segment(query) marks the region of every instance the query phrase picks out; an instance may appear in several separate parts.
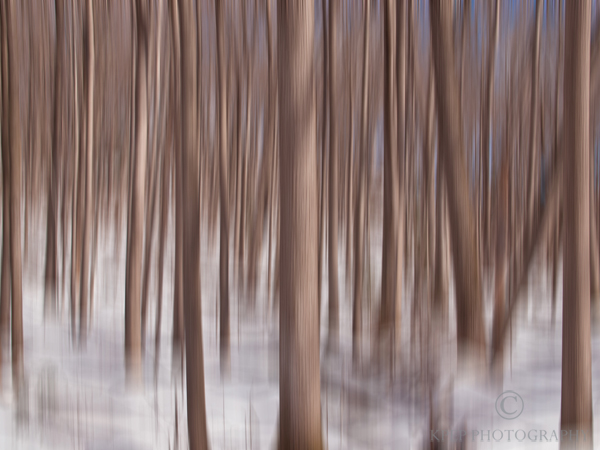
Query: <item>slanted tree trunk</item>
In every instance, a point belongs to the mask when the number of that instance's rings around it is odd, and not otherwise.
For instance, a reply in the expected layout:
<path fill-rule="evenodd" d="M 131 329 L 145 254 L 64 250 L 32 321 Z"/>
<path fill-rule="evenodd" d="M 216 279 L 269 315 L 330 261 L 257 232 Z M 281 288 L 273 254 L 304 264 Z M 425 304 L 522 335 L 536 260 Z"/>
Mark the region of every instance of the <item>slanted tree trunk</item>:
<path fill-rule="evenodd" d="M 182 99 L 182 151 L 184 162 L 184 192 L 185 218 L 183 226 L 183 242 L 185 250 L 183 269 L 183 282 L 185 297 L 184 306 L 185 312 L 187 397 L 188 431 L 190 450 L 208 449 L 208 441 L 205 400 L 201 302 L 200 255 L 200 208 L 199 185 L 199 158 L 197 132 L 197 90 L 198 82 L 197 71 L 198 49 L 196 30 L 196 19 L 191 2 L 181 2 L 180 16 L 181 50 L 181 86 L 186 95 Z"/>
<path fill-rule="evenodd" d="M 447 183 L 448 201 L 456 288 L 457 310 L 457 334 L 458 346 L 461 356 L 468 356 L 483 365 L 485 354 L 485 337 L 483 317 L 481 274 L 477 246 L 473 238 L 475 234 L 475 218 L 470 199 L 467 170 L 459 116 L 455 113 L 459 110 L 458 84 L 455 73 L 452 39 L 452 4 L 448 2 L 436 2 L 430 3 L 430 12 L 436 88 L 441 166 Z"/>
<path fill-rule="evenodd" d="M 228 130 L 227 119 L 228 115 L 227 104 L 226 71 L 224 29 L 224 2 L 216 0 L 215 5 L 217 15 L 216 30 L 218 42 L 217 63 L 219 90 L 219 109 L 220 113 L 219 124 L 220 135 L 219 148 L 219 177 L 220 199 L 220 224 L 219 279 L 219 314 L 220 320 L 219 324 L 220 338 L 220 367 L 222 376 L 228 376 L 230 372 L 230 338 L 229 315 L 229 216 L 228 171 Z"/>
<path fill-rule="evenodd" d="M 328 238 L 328 285 L 329 289 L 328 312 L 328 350 L 333 351 L 337 350 L 339 337 L 339 297 L 338 274 L 338 188 L 339 163 L 336 116 L 335 86 L 337 82 L 337 66 L 335 58 L 335 53 L 337 42 L 337 27 L 339 2 L 334 0 L 329 5 L 329 86 L 330 138 L 329 177 L 329 216 L 328 225 L 329 229 Z"/>
<path fill-rule="evenodd" d="M 135 119 L 136 129 L 135 149 L 132 149 L 131 158 L 132 174 L 133 178 L 131 184 L 131 202 L 128 233 L 126 297 L 125 302 L 125 350 L 127 377 L 130 382 L 141 382 L 141 279 L 145 206 L 145 184 L 148 120 L 147 89 L 147 21 L 148 5 L 144 4 L 145 0 L 138 0 L 136 4 L 137 26 L 137 40 L 136 99 L 136 115 Z"/>
<path fill-rule="evenodd" d="M 21 200 L 21 156 L 22 148 L 21 135 L 19 86 L 20 74 L 20 50 L 18 26 L 19 22 L 16 1 L 7 1 L 4 8 L 7 22 L 7 43 L 8 55 L 9 111 L 10 167 L 10 259 L 11 281 L 11 329 L 13 386 L 15 392 L 19 395 L 24 375 L 23 352 L 22 292 L 21 237 L 20 204 Z"/>
<path fill-rule="evenodd" d="M 564 170 L 564 253 L 562 371 L 561 406 L 561 430 L 585 432 L 587 438 L 585 442 L 580 438 L 575 445 L 565 440 L 561 442 L 561 448 L 592 449 L 593 444 L 591 349 L 590 298 L 589 221 L 589 125 L 591 0 L 566 4 L 565 36 L 564 113 L 564 139 L 562 149 L 567 149 Z"/>
<path fill-rule="evenodd" d="M 282 0 L 278 2 L 278 71 L 280 132 L 279 137 L 280 162 L 281 256 L 280 357 L 279 361 L 280 383 L 279 449 L 319 449 L 323 447 L 321 434 L 318 302 L 317 284 L 318 246 L 317 182 L 315 170 L 316 164 L 316 104 L 313 53 L 314 37 L 314 11 L 312 2 L 289 2 Z"/>
<path fill-rule="evenodd" d="M 162 17 L 161 8 L 159 7 L 158 12 L 157 25 L 158 29 L 155 43 L 156 59 L 156 67 L 154 81 L 155 86 L 153 119 L 152 142 L 152 159 L 150 167 L 150 181 L 148 185 L 150 191 L 150 195 L 148 199 L 149 210 L 147 216 L 147 221 L 145 237 L 144 262 L 142 280 L 142 292 L 141 303 L 142 307 L 141 324 L 141 331 L 142 347 L 145 347 L 148 310 L 148 294 L 150 278 L 150 270 L 152 258 L 152 244 L 155 225 L 155 211 L 157 202 L 160 195 L 158 188 L 161 166 L 160 157 L 159 153 L 164 152 L 159 145 L 158 140 L 159 136 L 158 132 L 161 107 L 161 68 Z"/>

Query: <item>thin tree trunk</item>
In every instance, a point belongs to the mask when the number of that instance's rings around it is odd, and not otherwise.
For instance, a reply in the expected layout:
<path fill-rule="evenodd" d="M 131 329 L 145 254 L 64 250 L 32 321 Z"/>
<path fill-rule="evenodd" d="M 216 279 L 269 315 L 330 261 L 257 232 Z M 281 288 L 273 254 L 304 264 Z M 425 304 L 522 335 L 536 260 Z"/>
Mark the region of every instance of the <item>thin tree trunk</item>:
<path fill-rule="evenodd" d="M 219 150 L 219 176 L 220 198 L 220 227 L 219 292 L 220 305 L 219 312 L 220 321 L 219 325 L 220 337 L 220 360 L 221 376 L 229 376 L 231 368 L 230 353 L 229 299 L 229 205 L 228 182 L 228 128 L 227 119 L 228 115 L 227 104 L 224 26 L 225 26 L 224 7 L 223 2 L 215 0 L 215 6 L 217 14 L 216 29 L 218 42 L 217 63 L 219 87 L 219 109 L 220 113 L 219 124 L 220 135 Z"/>
<path fill-rule="evenodd" d="M 20 395 L 24 374 L 23 353 L 22 287 L 21 242 L 21 222 L 20 218 L 21 188 L 21 156 L 22 148 L 21 135 L 19 86 L 20 74 L 20 48 L 17 25 L 18 24 L 17 5 L 12 1 L 7 1 L 5 7 L 7 22 L 7 30 L 9 101 L 10 114 L 9 119 L 10 158 L 10 249 L 11 287 L 11 330 L 13 387 L 16 394 Z"/>
<path fill-rule="evenodd" d="M 326 0 L 321 0 L 322 7 L 323 45 L 323 91 L 322 100 L 321 147 L 321 162 L 320 166 L 319 195 L 318 256 L 318 300 L 319 322 L 320 324 L 322 288 L 323 264 L 323 250 L 325 214 L 325 188 L 327 157 L 326 144 L 327 128 L 327 67 L 329 63 L 327 39 L 327 23 Z"/>
<path fill-rule="evenodd" d="M 152 158 L 150 170 L 150 183 L 148 184 L 150 191 L 150 195 L 148 203 L 150 207 L 147 217 L 148 224 L 146 228 L 143 273 L 142 277 L 141 318 L 141 333 L 142 347 L 145 346 L 147 324 L 148 308 L 148 291 L 149 287 L 152 250 L 152 242 L 154 233 L 155 213 L 157 198 L 160 194 L 158 191 L 158 181 L 161 164 L 159 155 L 160 149 L 158 142 L 159 114 L 161 110 L 161 63 L 162 19 L 161 8 L 159 7 L 158 11 L 157 28 L 158 26 L 157 39 L 155 44 L 156 49 L 155 94 L 155 100 L 153 124 L 152 145 Z"/>
<path fill-rule="evenodd" d="M 363 66 L 362 95 L 362 109 L 360 143 L 358 150 L 359 154 L 358 177 L 358 189 L 356 197 L 356 206 L 354 212 L 354 293 L 352 319 L 352 345 L 353 363 L 356 365 L 360 363 L 361 355 L 362 316 L 363 300 L 363 265 L 364 243 L 364 218 L 365 208 L 364 189 L 365 177 L 364 170 L 367 147 L 368 95 L 369 59 L 370 10 L 371 6 L 370 0 L 364 2 L 365 13 L 364 17 Z"/>
<path fill-rule="evenodd" d="M 312 2 L 289 3 L 282 0 L 278 2 L 278 69 L 280 133 L 280 156 L 281 260 L 280 359 L 280 388 L 279 449 L 321 449 L 323 445 L 321 430 L 321 420 L 318 303 L 317 283 L 318 247 L 317 179 L 315 174 L 317 141 L 316 132 L 316 104 L 313 53 L 314 27 L 314 11 Z"/>
<path fill-rule="evenodd" d="M 125 350 L 127 378 L 129 382 L 137 383 L 141 381 L 141 316 L 140 312 L 141 290 L 141 281 L 145 204 L 145 184 L 148 119 L 147 90 L 147 19 L 142 1 L 138 0 L 136 5 L 137 11 L 137 36 L 136 103 L 136 114 L 135 118 L 136 130 L 135 149 L 132 153 L 132 170 L 130 222 L 127 240 L 128 244 L 127 259 L 127 284 L 125 306 Z"/>
<path fill-rule="evenodd" d="M 185 295 L 184 307 L 185 311 L 187 402 L 189 446 L 191 450 L 208 449 L 208 438 L 205 403 L 204 372 L 202 334 L 200 261 L 200 209 L 199 186 L 199 153 L 197 149 L 197 117 L 196 92 L 198 84 L 197 70 L 198 50 L 195 28 L 196 22 L 192 3 L 183 1 L 179 10 L 181 29 L 181 86 L 186 95 L 182 100 L 182 151 L 184 158 L 184 192 L 185 220 L 183 226 L 185 257 L 183 268 L 183 283 Z"/>
<path fill-rule="evenodd" d="M 396 132 L 396 112 L 394 100 L 394 88 L 395 80 L 394 75 L 396 18 L 394 8 L 394 3 L 390 0 L 386 4 L 384 10 L 384 155 L 383 168 L 384 172 L 383 213 L 382 290 L 378 335 L 380 344 L 389 345 L 392 352 L 394 347 L 392 337 L 399 335 L 399 330 L 394 330 L 395 309 L 401 307 L 396 298 L 397 281 L 401 275 L 398 271 L 398 245 L 399 205 L 399 185 Z"/>
<path fill-rule="evenodd" d="M 47 204 L 47 246 L 45 272 L 44 311 L 46 315 L 56 316 L 57 310 L 56 298 L 57 294 L 57 226 L 59 177 L 58 168 L 58 159 L 59 155 L 58 146 L 58 132 L 61 125 L 62 84 L 63 70 L 63 53 L 62 48 L 66 46 L 64 28 L 64 1 L 55 1 L 56 39 L 54 77 L 52 145 L 51 158 L 51 174 L 49 178 Z"/>
<path fill-rule="evenodd" d="M 173 172 L 175 188 L 175 251 L 173 315 L 172 362 L 173 367 L 178 367 L 181 363 L 184 336 L 183 309 L 183 179 L 182 139 L 181 122 L 181 104 L 182 100 L 180 83 L 175 80 L 179 76 L 178 71 L 181 64 L 180 59 L 180 40 L 179 17 L 177 11 L 177 0 L 170 0 L 169 5 L 170 6 L 173 54 L 172 60 L 171 93 L 174 97 L 173 104 L 175 108 L 173 112 L 175 130 L 173 168 Z"/>
<path fill-rule="evenodd" d="M 565 440 L 561 442 L 561 448 L 592 449 L 593 445 L 591 350 L 589 241 L 590 237 L 589 202 L 589 115 L 591 0 L 566 4 L 565 35 L 564 118 L 565 128 L 563 150 L 568 148 L 564 168 L 564 205 L 565 235 L 564 256 L 562 370 L 561 409 L 561 429 L 586 434 L 586 440 L 578 439 L 575 445 Z"/>
<path fill-rule="evenodd" d="M 529 223 L 533 224 L 533 217 L 535 213 L 535 199 L 537 191 L 537 176 L 538 154 L 537 144 L 538 110 L 539 55 L 540 38 L 543 3 L 545 3 L 541 0 L 537 0 L 536 5 L 536 12 L 535 39 L 532 51 L 533 53 L 531 81 L 532 79 L 531 106 L 531 124 L 530 128 L 529 157 L 528 191 L 528 198 L 527 213 L 529 218 Z M 529 228 L 527 232 L 526 238 L 529 242 L 533 239 L 532 234 L 533 229 Z"/>
<path fill-rule="evenodd" d="M 3 2 L 0 6 L 2 14 L 2 28 L 1 32 L 2 44 L 2 140 L 2 200 L 2 218 L 3 238 L 2 247 L 2 267 L 0 295 L 0 345 L 5 345 L 2 341 L 6 340 L 7 345 L 10 340 L 11 276 L 10 263 L 10 190 L 11 183 L 10 176 L 10 132 L 10 80 L 9 70 L 7 2 Z"/>
<path fill-rule="evenodd" d="M 335 59 L 335 51 L 337 43 L 337 27 L 339 4 L 335 0 L 329 3 L 329 57 L 330 61 L 329 68 L 329 94 L 330 132 L 329 182 L 329 225 L 328 248 L 329 277 L 328 284 L 329 289 L 328 314 L 328 350 L 337 351 L 339 336 L 339 297 L 338 274 L 338 187 L 339 163 L 337 135 L 335 90 L 337 74 L 337 65 Z"/>
<path fill-rule="evenodd" d="M 94 74 L 95 62 L 94 39 L 94 21 L 92 0 L 88 0 L 87 5 L 87 54 L 87 81 L 86 85 L 87 93 L 86 104 L 87 108 L 86 119 L 86 142 L 85 159 L 86 163 L 85 186 L 85 214 L 83 218 L 83 246 L 81 282 L 79 335 L 80 345 L 85 346 L 86 340 L 88 313 L 88 295 L 90 291 L 88 284 L 89 280 L 90 257 L 91 249 L 94 217 L 93 198 L 93 168 L 94 104 Z"/>
<path fill-rule="evenodd" d="M 490 141 L 491 135 L 494 93 L 495 62 L 498 44 L 500 15 L 500 4 L 499 0 L 495 0 L 494 9 L 494 18 L 493 27 L 490 27 L 490 50 L 488 58 L 485 99 L 484 108 L 484 117 L 482 135 L 483 135 L 481 152 L 483 165 L 482 169 L 483 173 L 483 223 L 483 246 L 485 263 L 489 262 L 491 238 L 490 234 L 491 226 L 491 187 L 490 158 L 492 154 L 493 143 Z"/>

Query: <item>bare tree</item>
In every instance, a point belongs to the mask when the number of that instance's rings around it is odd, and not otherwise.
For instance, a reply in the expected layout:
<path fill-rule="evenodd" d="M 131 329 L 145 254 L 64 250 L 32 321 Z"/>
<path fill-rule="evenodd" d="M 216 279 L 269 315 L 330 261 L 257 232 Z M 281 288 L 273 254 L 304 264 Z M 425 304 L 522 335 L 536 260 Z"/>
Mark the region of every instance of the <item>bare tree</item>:
<path fill-rule="evenodd" d="M 125 306 L 125 348 L 127 377 L 131 382 L 141 382 L 141 281 L 145 200 L 145 183 L 148 123 L 147 86 L 147 47 L 148 5 L 145 0 L 137 0 L 136 5 L 137 60 L 136 75 L 136 115 L 135 119 L 136 129 L 135 149 L 131 148 L 131 171 L 132 175 L 131 190 L 131 201 L 128 233 L 126 293 Z"/>
<path fill-rule="evenodd" d="M 460 128 L 459 116 L 455 113 L 459 110 L 458 83 L 456 79 L 452 43 L 452 7 L 451 3 L 434 1 L 430 5 L 430 20 L 435 74 L 437 110 L 440 149 L 439 153 L 447 189 L 455 277 L 456 281 L 457 316 L 457 336 L 459 348 L 462 355 L 471 356 L 480 363 L 484 362 L 485 352 L 485 338 L 483 316 L 481 274 L 477 247 L 473 239 L 475 232 L 475 222 L 470 198 L 466 163 Z"/>
<path fill-rule="evenodd" d="M 590 304 L 589 213 L 589 121 L 591 5 L 590 0 L 566 4 L 565 34 L 564 114 L 563 119 L 565 124 L 562 149 L 567 152 L 564 167 L 564 260 L 562 374 L 561 403 L 561 430 L 586 432 L 587 440 L 578 439 L 575 445 L 566 441 L 561 442 L 561 448 L 593 449 L 593 439 L 591 353 Z"/>
<path fill-rule="evenodd" d="M 181 41 L 181 85 L 186 94 L 181 103 L 182 111 L 182 151 L 184 163 L 184 194 L 185 216 L 183 227 L 185 255 L 183 267 L 184 305 L 185 312 L 187 397 L 188 431 L 190 450 L 199 450 L 208 449 L 208 439 L 205 404 L 204 375 L 202 332 L 200 262 L 200 238 L 199 155 L 197 149 L 197 91 L 198 81 L 197 72 L 198 50 L 196 31 L 196 17 L 191 3 L 182 1 L 179 9 Z"/>
<path fill-rule="evenodd" d="M 220 337 L 220 363 L 222 376 L 227 376 L 230 371 L 230 347 L 229 312 L 229 205 L 228 182 L 228 128 L 227 119 L 228 115 L 227 104 L 226 73 L 224 25 L 224 2 L 215 0 L 215 6 L 217 14 L 216 27 L 218 44 L 217 63 L 219 90 L 219 110 L 220 114 L 219 121 L 219 170 L 220 216 L 219 287 L 219 313 L 220 321 L 219 325 Z"/>
<path fill-rule="evenodd" d="M 320 380 L 317 276 L 318 256 L 317 204 L 316 155 L 316 106 L 313 56 L 314 34 L 314 11 L 312 2 L 288 2 L 278 1 L 278 75 L 280 132 L 279 136 L 280 162 L 281 255 L 280 264 L 281 281 L 280 334 L 280 392 L 279 449 L 322 448 L 320 401 Z"/>

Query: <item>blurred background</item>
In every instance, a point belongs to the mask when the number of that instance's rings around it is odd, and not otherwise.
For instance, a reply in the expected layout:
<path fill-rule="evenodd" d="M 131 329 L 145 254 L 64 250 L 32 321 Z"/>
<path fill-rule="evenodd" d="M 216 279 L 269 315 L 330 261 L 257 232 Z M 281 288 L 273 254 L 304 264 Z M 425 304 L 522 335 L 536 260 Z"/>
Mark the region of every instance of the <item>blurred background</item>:
<path fill-rule="evenodd" d="M 139 0 L 121 3 L 104 0 L 0 1 L 1 122 L 0 439 L 1 449 L 295 449 L 593 448 L 598 377 L 600 282 L 600 157 L 597 113 L 600 109 L 600 12 L 597 1 L 350 0 L 287 1 Z"/>

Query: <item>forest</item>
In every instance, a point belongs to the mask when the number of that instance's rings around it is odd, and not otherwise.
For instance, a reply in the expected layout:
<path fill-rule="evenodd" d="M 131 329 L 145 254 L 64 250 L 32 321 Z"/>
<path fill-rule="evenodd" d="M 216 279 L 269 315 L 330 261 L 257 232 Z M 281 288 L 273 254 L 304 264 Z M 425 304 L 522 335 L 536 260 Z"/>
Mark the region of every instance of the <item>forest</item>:
<path fill-rule="evenodd" d="M 595 0 L 0 0 L 1 259 L 0 266 L 0 449 L 430 449 L 594 449 L 594 404 L 600 397 L 600 145 L 600 4 Z"/>

